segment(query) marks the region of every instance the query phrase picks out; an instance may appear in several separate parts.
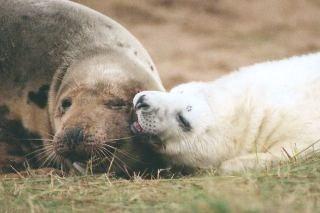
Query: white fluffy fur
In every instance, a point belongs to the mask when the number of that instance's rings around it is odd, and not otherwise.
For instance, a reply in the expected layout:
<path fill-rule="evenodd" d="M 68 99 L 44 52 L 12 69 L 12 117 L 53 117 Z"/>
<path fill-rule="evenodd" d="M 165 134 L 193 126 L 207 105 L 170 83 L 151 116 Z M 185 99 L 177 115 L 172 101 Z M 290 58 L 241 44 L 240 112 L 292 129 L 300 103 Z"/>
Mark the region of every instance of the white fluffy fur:
<path fill-rule="evenodd" d="M 202 168 L 218 167 L 225 173 L 250 169 L 261 169 L 283 160 L 287 160 L 298 155 L 309 153 L 320 147 L 319 143 L 315 143 L 320 137 L 320 53 L 298 56 L 287 59 L 262 63 L 242 68 L 213 82 L 201 83 L 194 82 L 180 85 L 172 89 L 169 93 L 152 91 L 145 91 L 137 94 L 134 100 L 135 105 L 140 96 L 144 95 L 144 102 L 150 106 L 137 109 L 138 121 L 144 132 L 157 135 L 161 140 L 163 145 L 158 150 L 171 158 L 173 163 Z M 191 131 L 184 131 L 177 117 L 178 113 L 182 114 L 192 127 Z"/>

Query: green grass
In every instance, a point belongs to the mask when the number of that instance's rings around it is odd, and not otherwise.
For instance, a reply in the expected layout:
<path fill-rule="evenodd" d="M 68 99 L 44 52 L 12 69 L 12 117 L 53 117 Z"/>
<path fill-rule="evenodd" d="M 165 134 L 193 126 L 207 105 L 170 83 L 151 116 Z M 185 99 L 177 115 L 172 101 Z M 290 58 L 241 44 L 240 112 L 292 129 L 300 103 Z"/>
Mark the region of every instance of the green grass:
<path fill-rule="evenodd" d="M 166 179 L 144 180 L 138 177 L 131 180 L 115 179 L 110 179 L 106 175 L 62 177 L 54 175 L 43 177 L 36 176 L 25 178 L 2 178 L 0 184 L 0 212 L 38 212 L 112 212 L 214 212 L 320 212 L 320 156 L 318 155 L 309 159 L 289 164 L 267 172 L 245 174 L 237 176 L 217 176 L 209 172 L 203 172 L 193 176 L 174 179 Z"/>

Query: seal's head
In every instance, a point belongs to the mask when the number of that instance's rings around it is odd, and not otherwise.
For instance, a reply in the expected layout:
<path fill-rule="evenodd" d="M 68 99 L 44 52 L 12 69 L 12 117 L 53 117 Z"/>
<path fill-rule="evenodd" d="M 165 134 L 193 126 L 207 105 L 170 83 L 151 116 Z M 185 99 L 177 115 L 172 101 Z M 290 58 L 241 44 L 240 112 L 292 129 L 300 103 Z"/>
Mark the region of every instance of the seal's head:
<path fill-rule="evenodd" d="M 177 87 L 170 92 L 148 91 L 144 91 L 137 94 L 133 101 L 138 120 L 132 124 L 132 128 L 135 133 L 156 136 L 158 139 L 155 145 L 156 150 L 169 156 L 177 164 L 182 164 L 190 166 L 204 165 L 205 160 L 204 153 L 206 148 L 205 143 L 207 137 L 210 133 L 213 119 L 214 117 L 209 105 L 205 96 L 197 91 L 194 87 L 201 87 L 201 83 L 192 85 L 188 84 Z"/>
<path fill-rule="evenodd" d="M 136 64 L 130 64 L 127 59 L 118 64 L 119 59 L 111 58 L 109 54 L 108 57 L 101 56 L 87 59 L 77 63 L 73 66 L 69 67 L 58 87 L 54 85 L 51 86 L 59 89 L 50 88 L 52 93 L 49 96 L 49 111 L 51 120 L 51 124 L 54 131 L 53 141 L 49 141 L 47 146 L 51 151 L 53 156 L 60 162 L 69 164 L 73 164 L 77 167 L 83 167 L 84 163 L 91 161 L 95 165 L 105 165 L 107 170 L 110 163 L 114 163 L 113 167 L 122 170 L 126 170 L 125 166 L 130 167 L 128 160 L 133 161 L 140 159 L 136 152 L 132 150 L 134 136 L 131 132 L 130 127 L 132 112 L 132 99 L 135 93 L 143 88 L 159 88 L 156 82 L 151 79 L 147 82 L 137 76 L 137 72 L 142 69 Z"/>

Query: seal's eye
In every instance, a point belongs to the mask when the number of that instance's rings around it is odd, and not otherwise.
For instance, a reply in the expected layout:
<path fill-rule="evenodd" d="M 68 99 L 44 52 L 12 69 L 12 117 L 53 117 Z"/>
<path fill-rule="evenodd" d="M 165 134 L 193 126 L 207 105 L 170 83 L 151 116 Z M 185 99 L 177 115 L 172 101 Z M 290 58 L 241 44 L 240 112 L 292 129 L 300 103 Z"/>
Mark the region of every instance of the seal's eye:
<path fill-rule="evenodd" d="M 62 100 L 61 104 L 61 108 L 63 112 L 67 111 L 71 106 L 72 105 L 72 101 L 71 98 L 66 98 Z"/>
<path fill-rule="evenodd" d="M 189 122 L 183 115 L 180 111 L 178 114 L 177 112 L 177 120 L 179 124 L 185 132 L 186 131 L 191 131 L 192 128 Z"/>
<path fill-rule="evenodd" d="M 129 104 L 127 104 L 129 103 L 121 99 L 112 99 L 114 100 L 110 100 L 105 103 L 105 106 L 110 109 L 116 110 L 127 109 Z"/>

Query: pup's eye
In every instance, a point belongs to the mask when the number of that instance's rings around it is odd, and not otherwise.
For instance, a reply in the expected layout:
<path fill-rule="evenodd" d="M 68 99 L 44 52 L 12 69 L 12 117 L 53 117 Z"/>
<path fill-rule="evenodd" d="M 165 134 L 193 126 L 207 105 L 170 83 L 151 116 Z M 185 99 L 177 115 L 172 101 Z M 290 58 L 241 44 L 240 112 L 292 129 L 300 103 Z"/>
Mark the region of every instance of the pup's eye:
<path fill-rule="evenodd" d="M 128 102 L 125 101 L 121 99 L 112 99 L 114 100 L 110 100 L 105 103 L 105 107 L 106 106 L 110 109 L 117 110 L 124 109 L 128 108 L 128 104 L 129 106 Z"/>
<path fill-rule="evenodd" d="M 183 115 L 180 111 L 178 114 L 177 112 L 177 120 L 179 124 L 185 132 L 186 131 L 191 131 L 192 128 L 189 122 Z"/>

